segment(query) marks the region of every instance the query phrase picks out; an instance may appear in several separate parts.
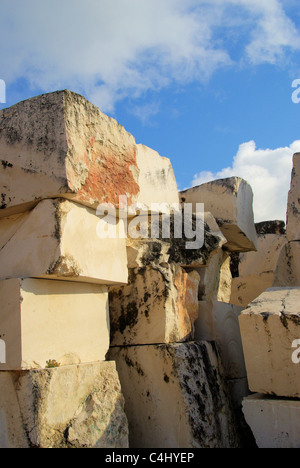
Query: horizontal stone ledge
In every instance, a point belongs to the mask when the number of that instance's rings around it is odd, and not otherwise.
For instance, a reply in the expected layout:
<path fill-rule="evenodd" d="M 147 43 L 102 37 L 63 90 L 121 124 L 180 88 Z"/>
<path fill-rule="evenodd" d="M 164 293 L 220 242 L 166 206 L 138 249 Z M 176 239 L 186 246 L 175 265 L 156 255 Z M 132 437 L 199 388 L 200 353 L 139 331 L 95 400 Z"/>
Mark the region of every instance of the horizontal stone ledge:
<path fill-rule="evenodd" d="M 19 215 L 0 219 L 0 279 L 21 278 L 31 277 L 104 284 L 124 284 L 128 281 L 126 242 L 124 238 L 102 238 L 98 236 L 99 227 L 109 228 L 109 222 L 100 220 L 93 210 L 63 199 L 45 200 L 39 203 L 32 211 Z"/>

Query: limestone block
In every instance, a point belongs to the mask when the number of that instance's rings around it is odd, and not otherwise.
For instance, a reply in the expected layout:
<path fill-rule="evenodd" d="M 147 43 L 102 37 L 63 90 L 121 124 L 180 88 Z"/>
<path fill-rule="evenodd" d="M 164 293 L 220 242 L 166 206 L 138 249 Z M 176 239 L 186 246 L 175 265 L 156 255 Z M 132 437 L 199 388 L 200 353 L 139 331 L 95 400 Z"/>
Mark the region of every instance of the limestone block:
<path fill-rule="evenodd" d="M 148 267 L 130 270 L 128 285 L 110 288 L 109 301 L 111 332 L 111 345 L 116 346 L 150 344 L 157 343 L 166 343 L 184 341 L 193 337 L 194 323 L 198 316 L 198 297 L 199 275 L 194 271 L 188 273 L 179 266 L 170 266 L 164 267 Z"/>
<path fill-rule="evenodd" d="M 300 398 L 300 365 L 294 362 L 293 357 L 295 351 L 294 346 L 300 338 L 300 313 L 299 309 L 300 293 L 300 288 L 270 288 L 258 298 L 240 315 L 239 320 L 250 391 L 255 392 L 276 395 L 281 397 Z"/>
<path fill-rule="evenodd" d="M 44 369 L 16 372 L 0 372 L 0 448 L 128 448 L 128 424 L 124 409 L 124 401 L 116 368 L 115 363 L 111 362 L 95 362 L 86 364 L 49 369 Z"/>
<path fill-rule="evenodd" d="M 196 203 L 204 203 L 205 207 L 205 211 L 209 211 L 215 217 L 220 228 L 227 240 L 226 248 L 231 251 L 255 251 L 257 247 L 257 239 L 254 222 L 253 207 L 253 193 L 249 184 L 243 179 L 236 177 L 226 179 L 222 179 L 214 181 L 180 192 L 180 199 L 182 203 L 191 203 L 195 206 Z"/>
<path fill-rule="evenodd" d="M 290 190 L 288 196 L 287 219 L 287 237 L 288 241 L 300 241 L 300 153 L 296 153 L 293 157 L 293 168 L 291 178 L 291 183 Z"/>
<path fill-rule="evenodd" d="M 256 230 L 258 235 L 257 252 L 240 253 L 238 261 L 238 277 L 233 278 L 230 302 L 234 304 L 246 307 L 255 299 L 262 294 L 265 290 L 274 286 L 284 286 L 289 284 L 286 283 L 280 284 L 276 279 L 278 268 L 282 269 L 278 264 L 285 265 L 284 271 L 287 266 L 285 253 L 288 245 L 286 238 L 284 226 L 284 222 L 278 221 L 269 221 L 256 224 Z M 286 271 L 282 275 L 287 279 Z M 296 284 L 290 284 L 292 287 Z"/>
<path fill-rule="evenodd" d="M 130 448 L 199 448 L 234 447 L 238 446 L 238 435 L 235 429 L 234 419 L 228 397 L 224 389 L 224 382 L 219 371 L 220 364 L 216 348 L 212 344 L 203 342 L 191 342 L 178 344 L 143 346 L 134 346 L 110 349 L 110 359 L 115 360 L 117 367 L 125 400 L 125 409 L 129 422 Z"/>
<path fill-rule="evenodd" d="M 98 285 L 35 279 L 13 279 L 0 282 L 0 337 L 5 342 L 6 350 L 6 363 L 0 364 L 0 370 L 16 370 L 46 367 L 48 361 L 54 360 L 61 365 L 104 360 L 109 346 L 109 325 L 108 294 L 107 287 Z"/>
<path fill-rule="evenodd" d="M 279 258 L 282 250 L 287 243 L 286 236 L 275 234 L 268 234 L 264 235 L 258 235 L 257 252 L 240 253 L 239 274 L 241 278 L 248 275 L 254 275 L 262 273 L 275 272 Z"/>
<path fill-rule="evenodd" d="M 230 303 L 231 291 L 232 277 L 230 264 L 231 260 L 229 254 L 221 249 L 218 249 L 212 256 L 206 268 L 201 268 L 197 270 L 200 276 L 199 299 L 203 301 L 216 301 Z"/>
<path fill-rule="evenodd" d="M 177 184 L 172 166 L 170 161 L 168 158 L 160 156 L 156 151 L 144 145 L 138 144 L 136 146 L 136 155 L 137 165 L 139 169 L 139 173 L 138 182 L 140 190 L 138 197 L 138 203 L 144 204 L 146 206 L 150 209 L 152 204 L 165 204 L 169 206 L 179 204 L 179 197 Z"/>
<path fill-rule="evenodd" d="M 226 379 L 240 379 L 247 376 L 245 365 L 244 357 L 238 318 L 243 308 L 232 305 L 215 301 L 210 302 L 202 301 L 199 304 L 199 316 L 195 323 L 195 340 L 200 341 L 213 341 L 217 343 L 221 354 Z"/>
<path fill-rule="evenodd" d="M 252 430 L 259 448 L 300 448 L 300 400 L 291 400 L 267 397 L 261 394 L 254 394 L 243 400 L 243 410 L 247 421 Z"/>
<path fill-rule="evenodd" d="M 33 207 L 39 199 L 64 197 L 94 208 L 101 203 L 110 203 L 119 208 L 119 195 L 127 196 L 128 206 L 140 202 L 148 202 L 155 192 L 155 200 L 161 202 L 178 201 L 178 194 L 175 180 L 170 161 L 142 147 L 137 147 L 134 137 L 113 119 L 108 117 L 83 97 L 69 91 L 65 90 L 36 97 L 19 103 L 0 112 L 0 184 L 3 188 L 0 215 L 5 216 L 22 212 Z M 155 178 L 155 187 L 147 194 Z"/>
<path fill-rule="evenodd" d="M 177 222 L 173 214 L 164 222 L 162 216 L 158 217 L 146 218 L 145 238 L 133 238 L 128 235 L 127 244 L 128 268 L 141 268 L 148 265 L 159 265 L 164 266 L 167 264 L 175 263 L 187 268 L 200 268 L 208 265 L 212 256 L 221 249 L 226 242 L 225 238 L 219 229 L 214 219 L 210 213 L 204 213 L 204 224 L 197 227 L 195 217 L 193 219 L 193 231 L 201 230 L 201 236 L 204 229 L 204 242 L 202 247 L 194 249 L 187 248 L 190 241 L 185 235 L 183 223 L 184 221 L 184 215 L 180 215 L 180 224 L 182 237 L 178 239 L 175 235 L 176 230 L 175 225 Z M 157 238 L 151 237 L 152 233 L 151 228 L 152 223 L 157 225 Z M 163 227 L 168 226 L 168 237 L 164 237 Z"/>
<path fill-rule="evenodd" d="M 277 287 L 293 287 L 300 286 L 300 242 L 296 241 L 297 242 L 290 242 L 285 245 L 281 252 L 274 275 L 273 285 Z"/>
<path fill-rule="evenodd" d="M 126 283 L 128 278 L 127 264 L 126 243 L 125 239 L 117 238 L 99 238 L 98 233 L 99 225 L 105 223 L 109 225 L 108 221 L 103 221 L 98 218 L 93 210 L 63 199 L 43 200 L 32 211 L 22 214 L 0 219 L 0 279 L 35 277 L 94 283 L 111 284 Z"/>
<path fill-rule="evenodd" d="M 235 305 L 241 306 L 245 308 L 253 301 L 257 298 L 264 292 L 268 289 L 273 287 L 274 283 L 274 272 L 265 272 L 257 274 L 253 274 L 235 278 L 232 279 L 231 290 L 231 296 L 229 302 Z"/>

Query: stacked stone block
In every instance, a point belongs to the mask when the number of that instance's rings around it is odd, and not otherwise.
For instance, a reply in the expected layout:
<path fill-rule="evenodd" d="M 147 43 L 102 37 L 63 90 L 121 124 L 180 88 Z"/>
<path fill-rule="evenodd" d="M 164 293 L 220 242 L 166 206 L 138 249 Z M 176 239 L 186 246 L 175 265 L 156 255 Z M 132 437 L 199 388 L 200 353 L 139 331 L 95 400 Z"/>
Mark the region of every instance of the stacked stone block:
<path fill-rule="evenodd" d="M 300 310 L 299 306 L 300 292 L 299 259 L 298 253 L 300 239 L 298 234 L 299 216 L 299 168 L 300 154 L 294 154 L 294 167 L 292 173 L 291 188 L 288 199 L 286 241 L 283 245 L 279 238 L 279 256 L 275 254 L 276 263 L 273 269 L 274 275 L 273 285 L 278 286 L 268 289 L 252 302 L 239 318 L 250 390 L 255 393 L 243 401 L 243 409 L 245 416 L 255 436 L 258 446 L 264 448 L 300 448 Z"/>
<path fill-rule="evenodd" d="M 128 447 L 128 424 L 124 409 L 124 400 L 115 363 L 105 361 L 110 344 L 110 328 L 108 290 L 110 285 L 119 285 L 128 283 L 127 253 L 125 236 L 99 236 L 99 232 L 110 228 L 110 219 L 99 219 L 96 211 L 99 204 L 113 204 L 119 211 L 119 196 L 126 196 L 129 207 L 137 203 L 148 204 L 153 202 L 166 203 L 178 202 L 177 186 L 170 160 L 141 145 L 136 145 L 134 138 L 117 122 L 103 114 L 83 97 L 68 91 L 61 91 L 25 101 L 0 112 L 0 178 L 1 188 L 0 225 L 0 390 L 0 445 L 6 447 Z M 118 231 L 124 230 L 123 220 L 116 219 Z"/>

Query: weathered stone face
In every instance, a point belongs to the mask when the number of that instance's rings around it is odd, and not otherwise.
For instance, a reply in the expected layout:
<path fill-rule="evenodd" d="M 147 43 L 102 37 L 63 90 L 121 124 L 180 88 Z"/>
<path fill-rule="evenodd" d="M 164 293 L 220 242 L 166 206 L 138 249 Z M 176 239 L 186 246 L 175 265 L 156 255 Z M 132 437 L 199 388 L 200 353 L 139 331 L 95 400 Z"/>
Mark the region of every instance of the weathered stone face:
<path fill-rule="evenodd" d="M 274 280 L 273 285 L 277 287 L 295 287 L 300 286 L 300 242 L 296 241 L 294 242 L 290 242 L 285 245 L 281 252 L 274 275 Z"/>
<path fill-rule="evenodd" d="M 274 286 L 283 286 L 288 285 L 287 283 L 277 280 L 278 272 L 278 267 L 281 271 L 287 268 L 286 258 L 284 256 L 284 252 L 288 245 L 284 229 L 284 223 L 276 222 L 261 223 L 257 226 L 258 236 L 257 252 L 240 253 L 239 258 L 239 276 L 233 279 L 230 302 L 234 304 L 246 307 L 255 299 L 262 294 L 265 290 Z M 296 284 L 288 284 L 291 286 L 295 286 Z"/>
<path fill-rule="evenodd" d="M 300 153 L 295 153 L 293 159 L 293 167 L 291 179 L 291 185 L 290 190 L 288 196 L 287 219 L 287 237 L 288 241 L 300 241 L 300 195 L 299 197 L 300 189 Z"/>
<path fill-rule="evenodd" d="M 110 288 L 110 302 L 111 346 L 117 346 L 178 342 L 193 338 L 194 322 L 198 316 L 198 296 L 199 276 L 196 271 L 188 273 L 178 266 L 163 267 L 148 267 L 130 270 L 129 281 L 128 285 L 118 288 Z"/>
<path fill-rule="evenodd" d="M 244 358 L 238 318 L 242 311 L 242 307 L 235 306 L 230 304 L 215 301 L 207 302 L 202 300 L 199 304 L 199 316 L 195 323 L 195 339 L 198 341 L 216 342 L 219 348 L 222 359 L 224 370 L 224 374 L 227 379 L 242 379 L 247 376 Z"/>
<path fill-rule="evenodd" d="M 110 359 L 115 359 L 125 399 L 125 408 L 129 423 L 130 443 L 131 448 L 199 448 L 236 447 L 238 443 L 238 435 L 235 430 L 231 408 L 220 372 L 221 368 L 217 352 L 212 344 L 203 342 L 191 342 L 187 343 L 150 346 L 133 346 L 121 348 L 110 348 Z"/>
<path fill-rule="evenodd" d="M 2 187 L 0 216 L 6 216 L 26 211 L 36 205 L 40 199 L 64 197 L 96 209 L 100 203 L 110 203 L 119 208 L 119 196 L 126 196 L 128 206 L 137 203 L 165 202 L 179 203 L 176 181 L 170 161 L 147 148 L 136 145 L 134 137 L 113 119 L 108 117 L 83 97 L 66 90 L 36 97 L 17 104 L 0 112 L 0 183 Z"/>
<path fill-rule="evenodd" d="M 247 421 L 255 437 L 258 448 L 300 448 L 299 438 L 300 434 L 300 400 L 291 400 L 276 398 L 278 399 L 268 397 L 262 394 L 255 394 L 244 399 L 243 406 L 243 411 Z"/>
<path fill-rule="evenodd" d="M 218 249 L 212 256 L 206 268 L 200 268 L 197 270 L 200 276 L 199 297 L 200 301 L 218 301 L 228 303 L 230 302 L 232 278 L 230 267 L 230 258 L 227 251 L 225 253 L 222 249 Z"/>
<path fill-rule="evenodd" d="M 35 277 L 104 284 L 125 284 L 128 278 L 127 265 L 126 244 L 125 239 L 117 238 L 100 239 L 97 234 L 99 223 L 103 223 L 92 210 L 64 199 L 46 200 L 41 202 L 30 212 L 20 215 L 0 219 L 0 279 Z"/>
<path fill-rule="evenodd" d="M 62 365 L 104 360 L 109 347 L 109 327 L 108 294 L 107 287 L 98 285 L 35 279 L 14 279 L 0 282 L 0 337 L 4 340 L 6 348 L 6 363 L 0 364 L 0 371 L 27 369 L 42 367 L 46 367 L 48 361 L 52 360 Z"/>
<path fill-rule="evenodd" d="M 89 364 L 69 366 L 51 369 L 45 369 L 17 372 L 0 372 L 1 397 L 0 402 L 0 448 L 128 448 L 128 425 L 126 416 L 124 412 L 124 401 L 116 368 L 114 362 L 95 362 Z"/>
<path fill-rule="evenodd" d="M 204 203 L 205 211 L 209 211 L 215 217 L 220 228 L 227 241 L 226 248 L 231 251 L 255 251 L 257 240 L 254 222 L 253 207 L 253 193 L 249 184 L 243 179 L 236 177 L 226 179 L 222 179 L 211 182 L 180 192 L 180 199 L 182 203 L 193 203 L 194 207 L 198 203 Z"/>
<path fill-rule="evenodd" d="M 295 398 L 300 398 L 300 365 L 296 365 L 293 361 L 293 343 L 300 337 L 300 315 L 299 308 L 300 288 L 273 288 L 268 290 L 257 299 L 240 315 L 239 320 L 250 391 L 261 393 L 275 395 L 282 397 Z"/>

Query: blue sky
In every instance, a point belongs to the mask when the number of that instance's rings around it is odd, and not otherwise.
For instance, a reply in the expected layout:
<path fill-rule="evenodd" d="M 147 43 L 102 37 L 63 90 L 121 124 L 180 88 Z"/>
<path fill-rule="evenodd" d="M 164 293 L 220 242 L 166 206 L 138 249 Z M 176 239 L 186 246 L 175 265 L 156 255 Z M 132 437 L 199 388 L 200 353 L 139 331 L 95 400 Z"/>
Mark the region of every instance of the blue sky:
<path fill-rule="evenodd" d="M 250 182 L 254 192 L 255 221 L 267 219 L 285 219 L 286 201 L 289 188 L 293 152 L 300 151 L 300 136 L 299 125 L 300 105 L 292 102 L 292 82 L 300 77 L 300 9 L 298 0 L 84 0 L 0 0 L 0 78 L 6 81 L 6 104 L 0 104 L 3 108 L 38 94 L 67 88 L 82 94 L 106 113 L 112 116 L 135 136 L 137 142 L 145 144 L 171 160 L 179 188 L 183 189 L 215 178 L 239 175 Z"/>

